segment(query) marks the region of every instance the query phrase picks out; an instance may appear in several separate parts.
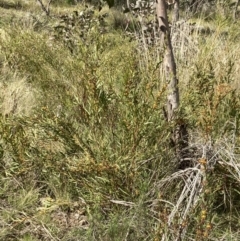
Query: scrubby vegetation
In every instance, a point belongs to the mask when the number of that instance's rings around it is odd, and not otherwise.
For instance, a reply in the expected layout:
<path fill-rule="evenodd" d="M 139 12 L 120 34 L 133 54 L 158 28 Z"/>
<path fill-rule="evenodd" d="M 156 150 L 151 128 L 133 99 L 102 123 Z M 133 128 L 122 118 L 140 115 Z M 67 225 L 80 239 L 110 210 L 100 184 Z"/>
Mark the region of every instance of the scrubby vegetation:
<path fill-rule="evenodd" d="M 181 103 L 177 116 L 187 127 L 189 135 L 188 157 L 192 165 L 181 171 L 169 142 L 173 123 L 166 122 L 163 110 L 167 93 L 162 67 L 163 51 L 161 36 L 153 35 L 150 43 L 142 24 L 131 13 L 123 14 L 116 8 L 111 10 L 106 6 L 100 11 L 90 4 L 86 5 L 70 1 L 52 2 L 50 16 L 46 16 L 36 1 L 15 1 L 5 0 L 0 2 L 0 83 L 1 87 L 0 106 L 0 240 L 35 240 L 62 240 L 66 241 L 89 240 L 155 240 L 239 240 L 240 182 L 239 138 L 240 104 L 239 80 L 240 74 L 240 43 L 239 20 L 233 19 L 231 11 L 219 3 L 216 12 L 210 17 L 204 9 L 173 27 L 172 38 L 178 71 Z"/>

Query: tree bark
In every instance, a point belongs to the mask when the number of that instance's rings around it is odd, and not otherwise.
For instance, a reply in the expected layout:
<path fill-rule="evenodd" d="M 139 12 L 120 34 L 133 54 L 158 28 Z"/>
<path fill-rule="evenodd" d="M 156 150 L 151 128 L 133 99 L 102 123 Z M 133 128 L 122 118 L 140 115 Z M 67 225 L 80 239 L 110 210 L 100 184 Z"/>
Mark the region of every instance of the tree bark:
<path fill-rule="evenodd" d="M 183 169 L 187 167 L 189 163 L 184 162 L 184 158 L 186 157 L 186 151 L 188 144 L 188 137 L 187 130 L 185 122 L 181 119 L 176 119 L 176 110 L 178 109 L 180 100 L 179 97 L 179 91 L 177 73 L 176 65 L 172 45 L 170 31 L 167 13 L 167 9 L 165 0 L 157 0 L 156 6 L 156 10 L 158 22 L 159 29 L 164 35 L 165 45 L 165 49 L 166 47 L 163 63 L 164 63 L 165 75 L 168 86 L 167 102 L 166 104 L 167 108 L 166 113 L 166 118 L 168 122 L 174 122 L 174 128 L 172 132 L 171 145 L 175 148 L 175 152 L 179 163 L 179 168 Z"/>
<path fill-rule="evenodd" d="M 168 87 L 167 108 L 167 117 L 168 121 L 172 120 L 174 116 L 174 111 L 178 108 L 179 104 L 179 96 L 178 83 L 176 66 L 173 51 L 171 40 L 170 31 L 167 14 L 165 0 L 157 0 L 156 10 L 157 14 L 158 22 L 160 31 L 162 31 L 164 35 L 165 41 L 165 47 L 166 47 L 164 59 L 164 65 L 167 83 L 168 83 Z"/>

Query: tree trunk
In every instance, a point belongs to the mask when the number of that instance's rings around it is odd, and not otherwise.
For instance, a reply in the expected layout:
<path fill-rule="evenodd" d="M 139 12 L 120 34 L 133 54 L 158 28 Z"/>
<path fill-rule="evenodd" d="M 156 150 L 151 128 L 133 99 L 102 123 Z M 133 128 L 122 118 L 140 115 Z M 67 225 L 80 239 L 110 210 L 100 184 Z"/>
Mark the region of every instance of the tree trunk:
<path fill-rule="evenodd" d="M 164 62 L 165 75 L 168 86 L 167 102 L 166 104 L 167 108 L 166 113 L 166 118 L 168 122 L 174 122 L 174 128 L 172 132 L 171 144 L 175 149 L 176 156 L 179 162 L 179 168 L 185 168 L 190 165 L 183 160 L 186 156 L 186 151 L 188 144 L 188 136 L 185 121 L 176 118 L 176 110 L 178 109 L 180 100 L 179 99 L 179 91 L 177 73 L 176 65 L 174 57 L 171 39 L 169 24 L 167 14 L 167 9 L 165 0 L 157 0 L 156 6 L 156 10 L 159 28 L 160 31 L 164 34 L 165 46 L 166 47 L 163 64 Z"/>
<path fill-rule="evenodd" d="M 176 67 L 172 46 L 170 32 L 168 20 L 167 16 L 166 5 L 165 0 L 157 0 L 156 10 L 157 14 L 158 22 L 160 31 L 162 31 L 164 35 L 165 41 L 165 47 L 166 47 L 164 59 L 164 65 L 167 83 L 168 83 L 168 87 L 167 108 L 167 116 L 168 122 L 172 120 L 174 116 L 174 111 L 178 108 L 179 104 L 179 96 L 178 83 Z"/>

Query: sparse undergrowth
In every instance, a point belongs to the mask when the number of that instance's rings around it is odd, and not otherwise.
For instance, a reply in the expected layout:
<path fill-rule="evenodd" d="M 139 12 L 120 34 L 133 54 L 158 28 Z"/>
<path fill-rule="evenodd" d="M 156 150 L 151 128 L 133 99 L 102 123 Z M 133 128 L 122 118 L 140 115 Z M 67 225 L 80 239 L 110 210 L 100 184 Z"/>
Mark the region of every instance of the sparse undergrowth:
<path fill-rule="evenodd" d="M 171 124 L 166 123 L 162 110 L 166 95 L 166 87 L 161 69 L 161 47 L 141 45 L 144 41 L 135 41 L 122 29 L 113 30 L 120 18 L 113 17 L 116 11 L 100 14 L 90 7 L 84 10 L 82 6 L 60 8 L 54 5 L 52 10 L 54 17 L 49 19 L 38 12 L 34 15 L 33 5 L 26 4 L 19 10 L 7 10 L 15 16 L 10 21 L 8 13 L 0 23 L 1 110 L 0 123 L 0 240 L 115 240 L 235 240 L 239 240 L 239 191 L 240 177 L 239 154 L 239 115 L 240 107 L 238 79 L 240 75 L 239 69 L 240 51 L 238 27 L 239 23 L 228 20 L 214 19 L 210 23 L 213 30 L 205 34 L 189 30 L 191 26 L 183 23 L 173 37 L 179 75 L 179 83 L 181 91 L 181 107 L 177 115 L 189 128 L 189 158 L 193 167 L 178 171 L 173 151 L 169 148 L 169 136 L 171 132 Z"/>

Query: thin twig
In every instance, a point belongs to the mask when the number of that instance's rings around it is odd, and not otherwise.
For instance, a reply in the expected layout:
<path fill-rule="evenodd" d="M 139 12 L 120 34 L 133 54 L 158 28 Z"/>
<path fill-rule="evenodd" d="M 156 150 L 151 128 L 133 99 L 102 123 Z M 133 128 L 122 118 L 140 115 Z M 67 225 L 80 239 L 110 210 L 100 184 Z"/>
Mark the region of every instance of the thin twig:
<path fill-rule="evenodd" d="M 50 5 L 52 1 L 53 0 L 49 0 L 49 1 L 46 7 L 44 5 L 42 1 L 43 0 L 37 0 L 37 1 L 40 5 L 42 9 L 46 14 L 48 16 L 50 16 Z"/>
<path fill-rule="evenodd" d="M 53 236 L 43 223 L 42 221 L 41 223 L 42 227 L 49 236 L 51 239 L 51 240 L 56 241 L 60 241 L 60 239 L 53 237 Z"/>
<path fill-rule="evenodd" d="M 119 200 L 110 200 L 110 202 L 121 205 L 126 206 L 132 207 L 136 205 L 132 202 L 128 202 Z"/>
<path fill-rule="evenodd" d="M 240 0 L 237 0 L 235 4 L 233 15 L 234 20 L 236 20 L 238 8 L 240 1 Z"/>

